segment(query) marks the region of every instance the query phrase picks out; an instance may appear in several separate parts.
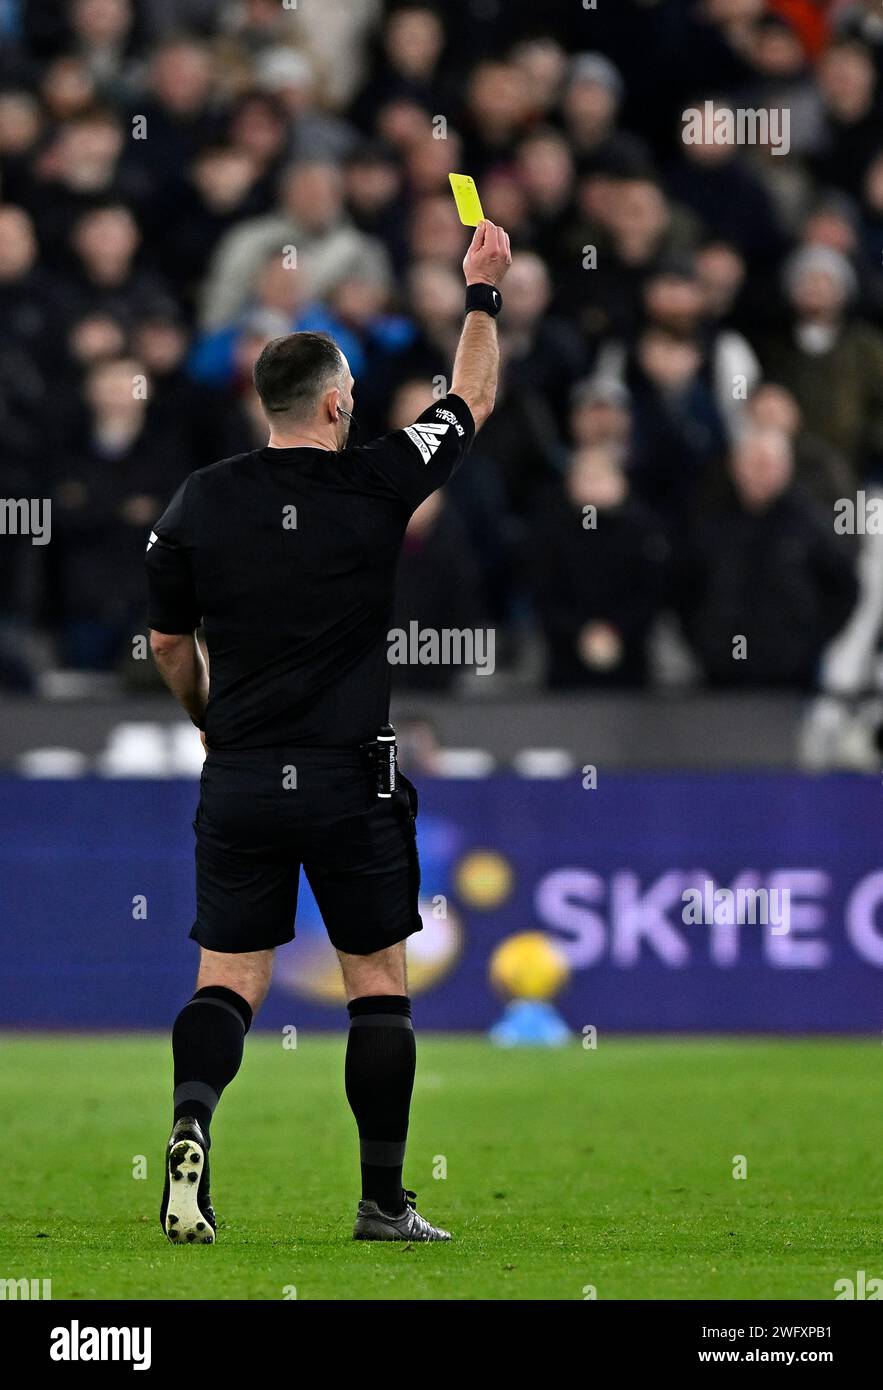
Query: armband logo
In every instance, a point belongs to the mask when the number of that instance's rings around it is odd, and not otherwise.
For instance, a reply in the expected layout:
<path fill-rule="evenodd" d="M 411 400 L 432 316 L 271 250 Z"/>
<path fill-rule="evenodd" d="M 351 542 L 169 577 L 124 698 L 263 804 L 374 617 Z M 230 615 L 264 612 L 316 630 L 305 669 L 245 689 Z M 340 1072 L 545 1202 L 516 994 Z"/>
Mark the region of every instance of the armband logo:
<path fill-rule="evenodd" d="M 441 437 L 449 430 L 449 425 L 423 422 L 406 428 L 403 432 L 417 447 L 423 459 L 424 464 L 428 464 L 440 445 Z"/>

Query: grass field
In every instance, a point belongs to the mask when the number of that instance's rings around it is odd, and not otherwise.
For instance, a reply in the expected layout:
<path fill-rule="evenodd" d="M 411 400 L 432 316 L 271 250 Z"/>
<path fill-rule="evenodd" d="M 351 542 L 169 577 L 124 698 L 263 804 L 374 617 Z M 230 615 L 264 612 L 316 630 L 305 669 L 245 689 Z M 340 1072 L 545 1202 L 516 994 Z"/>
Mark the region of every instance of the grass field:
<path fill-rule="evenodd" d="M 342 1086 L 343 1038 L 303 1036 L 295 1052 L 266 1037 L 250 1037 L 244 1069 L 224 1098 L 213 1128 L 213 1196 L 220 1218 L 218 1245 L 173 1248 L 162 1237 L 157 1216 L 169 1115 L 168 1043 L 154 1037 L 56 1037 L 4 1039 L 0 1094 L 4 1139 L 0 1153 L 0 1278 L 51 1278 L 53 1298 L 282 1299 L 294 1285 L 299 1299 L 581 1299 L 590 1284 L 600 1299 L 832 1298 L 837 1277 L 883 1276 L 883 1168 L 881 1164 L 881 1048 L 878 1041 L 602 1040 L 597 1050 L 499 1051 L 477 1039 L 422 1037 L 406 1181 L 418 1189 L 421 1209 L 455 1233 L 452 1245 L 377 1246 L 349 1240 L 355 1203 L 356 1141 Z M 737 1154 L 747 1158 L 747 1179 L 732 1177 Z M 140 1155 L 147 1158 L 147 1179 L 133 1177 Z M 447 1163 L 446 1179 L 432 1177 L 440 1155 Z"/>

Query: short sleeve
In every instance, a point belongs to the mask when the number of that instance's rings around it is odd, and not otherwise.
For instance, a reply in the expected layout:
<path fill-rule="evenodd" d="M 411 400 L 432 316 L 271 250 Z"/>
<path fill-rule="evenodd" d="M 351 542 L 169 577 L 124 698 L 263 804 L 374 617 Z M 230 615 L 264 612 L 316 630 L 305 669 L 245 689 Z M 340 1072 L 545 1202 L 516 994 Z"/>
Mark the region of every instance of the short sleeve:
<path fill-rule="evenodd" d="M 185 543 L 184 500 L 189 479 L 178 490 L 164 513 L 151 530 L 147 545 L 146 562 L 148 581 L 148 625 L 150 629 L 167 634 L 192 633 L 200 623 L 202 616 L 194 585 Z"/>
<path fill-rule="evenodd" d="M 351 452 L 356 466 L 365 469 L 382 488 L 395 494 L 411 513 L 431 494 L 447 482 L 465 458 L 475 436 L 475 424 L 469 407 L 460 396 L 450 395 L 429 406 L 411 426 L 391 433 Z"/>

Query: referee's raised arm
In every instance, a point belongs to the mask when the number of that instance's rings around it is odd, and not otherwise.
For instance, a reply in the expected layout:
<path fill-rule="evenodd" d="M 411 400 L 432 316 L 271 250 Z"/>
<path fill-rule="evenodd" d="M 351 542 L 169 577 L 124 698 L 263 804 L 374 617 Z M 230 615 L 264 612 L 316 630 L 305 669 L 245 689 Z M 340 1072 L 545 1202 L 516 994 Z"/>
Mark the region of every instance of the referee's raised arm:
<path fill-rule="evenodd" d="M 509 237 L 503 229 L 486 220 L 477 227 L 463 264 L 467 284 L 466 317 L 453 368 L 451 392 L 465 401 L 473 416 L 476 430 L 480 429 L 493 410 L 498 382 L 500 355 L 495 319 L 503 304 L 498 288 L 512 262 Z"/>

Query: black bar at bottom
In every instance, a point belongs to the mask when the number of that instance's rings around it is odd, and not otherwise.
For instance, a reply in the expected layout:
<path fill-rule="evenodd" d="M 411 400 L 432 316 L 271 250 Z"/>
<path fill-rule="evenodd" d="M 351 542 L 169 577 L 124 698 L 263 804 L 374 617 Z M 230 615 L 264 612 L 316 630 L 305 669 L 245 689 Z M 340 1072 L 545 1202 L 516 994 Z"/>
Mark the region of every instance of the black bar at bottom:
<path fill-rule="evenodd" d="M 478 1347 L 484 1347 L 497 1380 L 509 1362 L 527 1354 L 551 1371 L 564 1355 L 591 1374 L 613 1364 L 621 1372 L 692 1369 L 699 1376 L 722 1367 L 778 1366 L 785 1371 L 812 1364 L 843 1374 L 875 1363 L 882 1323 L 873 1297 L 865 1307 L 852 1302 L 620 1302 L 592 1301 L 519 1303 L 451 1301 L 443 1305 L 409 1303 L 405 1322 L 379 1310 L 377 1304 L 300 1301 L 257 1302 L 7 1301 L 0 1305 L 0 1325 L 7 1354 L 34 1372 L 62 1379 L 85 1372 L 94 1378 L 108 1368 L 115 1374 L 205 1374 L 230 1370 L 230 1356 L 240 1347 L 256 1381 L 277 1380 L 280 1370 L 295 1372 L 307 1348 L 312 1368 L 325 1355 L 331 1370 L 340 1347 L 336 1343 L 304 1341 L 304 1332 L 346 1331 L 349 1347 L 361 1346 L 369 1368 L 377 1330 L 382 1327 L 388 1351 L 396 1344 L 392 1331 L 398 1326 L 412 1352 L 429 1350 L 443 1330 L 446 1346 L 461 1327 L 469 1339 L 469 1363 L 474 1369 Z M 357 1337 L 361 1326 L 369 1336 Z"/>

